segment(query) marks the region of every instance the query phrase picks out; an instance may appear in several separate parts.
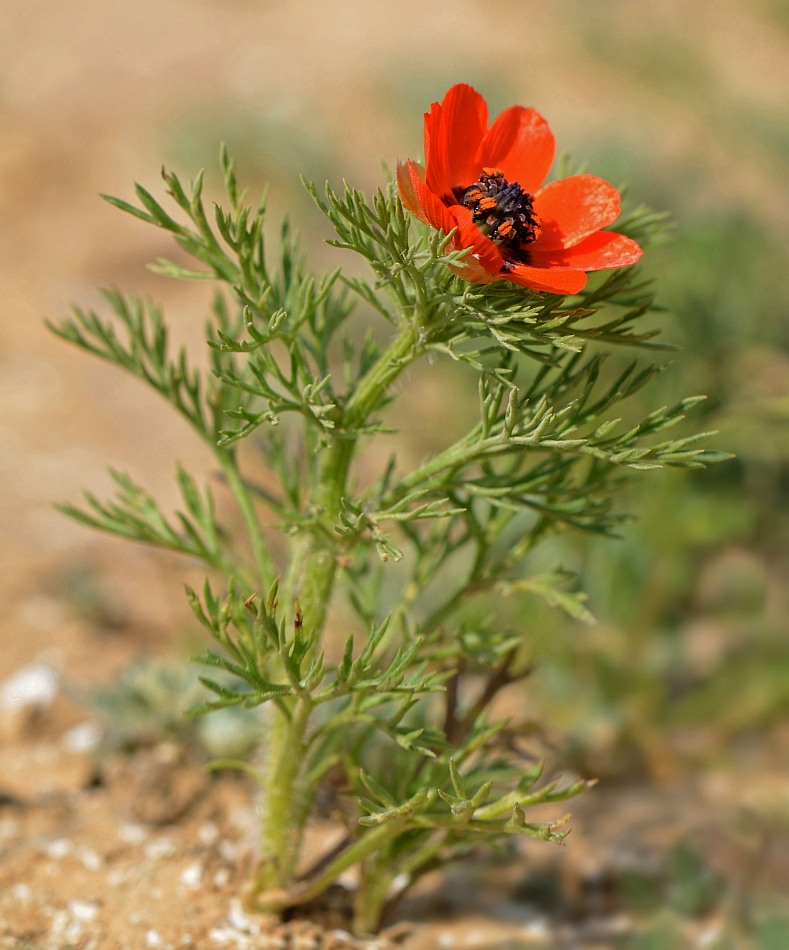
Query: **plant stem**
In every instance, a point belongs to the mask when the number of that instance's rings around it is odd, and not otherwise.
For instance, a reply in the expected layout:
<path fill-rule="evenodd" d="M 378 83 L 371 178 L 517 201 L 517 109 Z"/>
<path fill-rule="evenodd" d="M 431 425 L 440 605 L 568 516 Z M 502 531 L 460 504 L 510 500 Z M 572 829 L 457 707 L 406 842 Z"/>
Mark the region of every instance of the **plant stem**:
<path fill-rule="evenodd" d="M 417 331 L 409 325 L 404 325 L 399 334 L 349 396 L 334 438 L 324 457 L 309 505 L 315 521 L 310 529 L 296 538 L 288 573 L 280 591 L 280 599 L 287 616 L 298 599 L 305 631 L 321 631 L 325 625 L 327 610 L 335 578 L 340 539 L 335 530 L 347 488 L 348 477 L 361 429 L 371 414 L 379 407 L 391 384 L 407 364 L 422 353 Z M 295 879 L 308 808 L 303 807 L 313 793 L 313 789 L 300 787 L 308 717 L 312 706 L 304 696 L 290 702 L 289 715 L 278 706 L 270 705 L 263 752 L 264 784 L 259 873 L 256 884 L 256 893 L 289 887 Z"/>
<path fill-rule="evenodd" d="M 260 853 L 255 885 L 255 893 L 289 885 L 293 880 L 300 855 L 304 816 L 308 810 L 304 806 L 308 791 L 298 787 L 304 750 L 304 740 L 312 704 L 299 697 L 292 708 L 292 714 L 289 718 L 274 703 L 268 706 L 268 735 L 264 740 L 264 745 L 268 742 L 264 761 L 263 792 Z"/>
<path fill-rule="evenodd" d="M 282 601 L 286 610 L 290 610 L 294 599 L 298 597 L 307 629 L 323 629 L 335 574 L 339 538 L 335 530 L 347 488 L 349 470 L 356 451 L 360 429 L 381 403 L 391 384 L 406 366 L 424 352 L 424 343 L 420 344 L 418 332 L 410 325 L 404 325 L 399 334 L 350 395 L 343 409 L 340 423 L 320 469 L 311 505 L 317 523 L 314 529 L 297 539 L 287 578 L 282 590 Z"/>
<path fill-rule="evenodd" d="M 258 904 L 261 911 L 280 912 L 284 909 L 305 904 L 322 894 L 343 872 L 377 851 L 388 841 L 398 836 L 408 821 L 408 815 L 403 815 L 366 832 L 346 849 L 319 874 L 310 880 L 299 883 L 289 888 L 273 889 L 268 893 L 261 894 Z"/>
<path fill-rule="evenodd" d="M 359 884 L 354 896 L 354 933 L 359 934 L 375 934 L 380 928 L 384 909 L 392 887 L 392 877 L 391 869 L 386 867 L 386 860 L 379 860 L 385 852 L 380 849 L 367 860 L 361 863 Z"/>

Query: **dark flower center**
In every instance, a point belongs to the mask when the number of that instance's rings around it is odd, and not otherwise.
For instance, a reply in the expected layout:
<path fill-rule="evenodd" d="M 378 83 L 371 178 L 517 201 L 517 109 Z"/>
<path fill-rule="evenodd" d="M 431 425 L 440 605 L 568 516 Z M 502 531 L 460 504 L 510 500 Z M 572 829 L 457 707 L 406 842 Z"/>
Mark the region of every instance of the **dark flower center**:
<path fill-rule="evenodd" d="M 483 168 L 480 178 L 467 188 L 458 190 L 457 199 L 471 211 L 473 218 L 486 232 L 491 239 L 514 250 L 537 239 L 540 229 L 539 220 L 533 209 L 533 196 L 523 190 L 517 182 L 508 182 L 500 170 L 492 168 Z"/>

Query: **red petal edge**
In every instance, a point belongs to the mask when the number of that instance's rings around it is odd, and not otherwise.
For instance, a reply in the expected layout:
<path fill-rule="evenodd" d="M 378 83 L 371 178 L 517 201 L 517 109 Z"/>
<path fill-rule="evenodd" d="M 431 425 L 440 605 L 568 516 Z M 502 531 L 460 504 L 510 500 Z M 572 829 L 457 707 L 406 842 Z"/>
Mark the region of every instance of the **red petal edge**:
<path fill-rule="evenodd" d="M 539 291 L 565 295 L 575 294 L 582 290 L 587 281 L 587 275 L 581 270 L 566 268 L 542 268 L 519 264 L 513 264 L 512 269 L 502 275 L 508 280 L 525 287 Z"/>
<path fill-rule="evenodd" d="M 447 233 L 456 227 L 456 222 L 446 205 L 427 188 L 424 179 L 424 169 L 416 163 L 409 160 L 404 164 L 398 164 L 398 184 L 402 201 L 405 207 L 423 221 L 438 230 L 442 230 Z"/>
<path fill-rule="evenodd" d="M 425 114 L 424 121 L 426 176 L 427 185 L 434 194 L 449 198 L 452 194 L 452 188 L 470 185 L 478 176 L 476 154 L 487 127 L 487 106 L 482 96 L 470 86 L 465 84 L 456 84 L 449 90 L 440 104 L 432 103 L 430 112 Z"/>
<path fill-rule="evenodd" d="M 448 233 L 456 229 L 453 243 L 456 249 L 472 248 L 471 253 L 458 270 L 461 275 L 474 282 L 480 282 L 484 279 L 477 273 L 481 267 L 487 275 L 499 276 L 504 260 L 497 246 L 478 229 L 468 209 L 457 205 L 448 207 L 430 191 L 424 180 L 424 168 L 409 160 L 398 164 L 398 185 L 402 202 L 411 213 L 436 229 Z"/>
<path fill-rule="evenodd" d="M 555 140 L 547 121 L 534 109 L 514 106 L 501 113 L 486 134 L 480 146 L 478 157 L 479 164 L 500 169 L 509 182 L 518 182 L 523 190 L 533 194 L 545 179 L 553 162 L 555 151 Z"/>
<path fill-rule="evenodd" d="M 454 218 L 458 229 L 454 241 L 456 247 L 461 248 L 472 247 L 472 254 L 462 262 L 473 267 L 473 261 L 477 261 L 488 274 L 498 276 L 504 264 L 504 259 L 497 245 L 481 232 L 474 222 L 470 211 L 462 206 L 456 205 L 448 209 Z"/>
<path fill-rule="evenodd" d="M 533 265 L 545 267 L 554 266 L 576 268 L 586 271 L 608 269 L 632 265 L 638 261 L 643 253 L 641 247 L 632 239 L 624 235 L 607 231 L 598 231 L 570 248 L 542 251 L 535 242 L 529 256 Z"/>
<path fill-rule="evenodd" d="M 540 220 L 542 232 L 531 250 L 548 250 L 571 247 L 616 220 L 620 212 L 619 194 L 613 186 L 597 176 L 583 174 L 551 182 L 537 192 L 534 199 L 534 209 Z"/>

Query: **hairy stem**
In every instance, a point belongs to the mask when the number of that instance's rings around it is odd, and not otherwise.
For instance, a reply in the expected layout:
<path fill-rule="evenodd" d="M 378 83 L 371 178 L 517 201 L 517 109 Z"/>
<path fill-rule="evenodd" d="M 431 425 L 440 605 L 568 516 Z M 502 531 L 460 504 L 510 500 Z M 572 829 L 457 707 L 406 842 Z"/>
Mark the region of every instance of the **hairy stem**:
<path fill-rule="evenodd" d="M 280 591 L 280 600 L 285 611 L 289 614 L 298 598 L 305 630 L 320 630 L 324 628 L 342 540 L 335 530 L 347 490 L 348 477 L 357 446 L 360 429 L 380 405 L 391 384 L 407 364 L 421 354 L 416 331 L 411 326 L 405 326 L 348 398 L 333 442 L 325 453 L 310 503 L 314 520 L 311 528 L 295 538 L 289 571 Z M 313 789 L 301 787 L 308 709 L 302 700 L 296 700 L 297 715 L 292 706 L 290 715 L 278 707 L 271 705 L 263 750 L 264 784 L 264 811 L 261 832 L 260 869 L 256 888 L 258 892 L 291 886 L 295 879 L 307 811 L 302 804 L 313 795 Z"/>
<path fill-rule="evenodd" d="M 288 908 L 305 904 L 317 897 L 327 889 L 343 872 L 377 851 L 388 841 L 398 836 L 408 821 L 408 815 L 402 815 L 363 834 L 317 875 L 306 881 L 284 888 L 272 888 L 269 892 L 259 893 L 256 903 L 259 910 L 278 913 Z"/>
<path fill-rule="evenodd" d="M 282 754 L 280 750 L 269 747 L 264 786 L 263 812 L 261 826 L 261 843 L 255 891 L 263 890 L 292 881 L 300 854 L 303 820 L 302 815 L 306 812 L 304 796 L 307 792 L 298 788 L 298 783 L 311 704 L 303 699 L 297 699 L 289 718 L 273 703 L 268 707 L 270 743 L 277 737 L 289 754 Z M 277 750 L 280 754 L 272 755 Z"/>

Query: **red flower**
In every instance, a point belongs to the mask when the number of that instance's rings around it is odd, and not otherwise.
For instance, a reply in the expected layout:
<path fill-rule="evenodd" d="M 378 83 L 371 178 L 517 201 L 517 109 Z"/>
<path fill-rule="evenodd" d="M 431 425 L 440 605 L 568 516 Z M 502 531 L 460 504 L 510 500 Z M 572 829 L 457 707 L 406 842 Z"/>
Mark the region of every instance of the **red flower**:
<path fill-rule="evenodd" d="M 481 95 L 468 85 L 458 83 L 449 90 L 442 103 L 434 103 L 424 117 L 425 167 L 409 160 L 398 165 L 399 190 L 404 206 L 421 220 L 446 233 L 455 229 L 455 249 L 472 248 L 458 273 L 471 282 L 486 283 L 503 278 L 531 289 L 565 295 L 579 292 L 587 281 L 586 271 L 614 268 L 634 264 L 643 253 L 638 244 L 626 236 L 603 230 L 620 215 L 619 193 L 612 185 L 594 175 L 580 174 L 542 185 L 554 159 L 555 139 L 546 121 L 534 109 L 514 106 L 504 111 L 488 128 L 487 107 Z"/>

